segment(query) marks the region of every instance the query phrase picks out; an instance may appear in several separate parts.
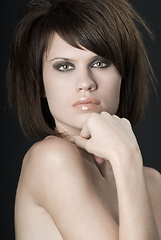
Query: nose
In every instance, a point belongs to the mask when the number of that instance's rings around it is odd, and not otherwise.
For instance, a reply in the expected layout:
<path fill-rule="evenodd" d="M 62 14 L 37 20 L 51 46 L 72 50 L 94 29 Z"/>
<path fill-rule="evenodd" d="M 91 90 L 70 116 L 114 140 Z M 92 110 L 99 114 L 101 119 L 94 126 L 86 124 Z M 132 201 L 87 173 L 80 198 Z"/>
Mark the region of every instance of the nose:
<path fill-rule="evenodd" d="M 81 71 L 83 72 L 79 73 L 79 75 L 77 79 L 75 87 L 77 92 L 80 91 L 95 91 L 97 89 L 97 85 L 92 75 L 87 71 Z"/>

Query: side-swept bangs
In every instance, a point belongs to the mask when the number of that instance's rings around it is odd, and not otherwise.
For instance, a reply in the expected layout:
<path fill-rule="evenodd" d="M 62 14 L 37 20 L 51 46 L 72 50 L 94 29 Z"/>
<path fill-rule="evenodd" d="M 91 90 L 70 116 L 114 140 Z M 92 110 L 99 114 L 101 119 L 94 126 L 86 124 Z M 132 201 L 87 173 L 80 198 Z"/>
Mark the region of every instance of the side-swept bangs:
<path fill-rule="evenodd" d="M 50 46 L 50 40 L 54 33 L 58 33 L 63 39 L 71 45 L 78 48 L 84 47 L 102 57 L 111 60 L 118 70 L 122 77 L 122 81 L 120 97 L 120 103 L 117 115 L 129 119 L 133 126 L 142 115 L 145 104 L 148 99 L 148 78 L 153 74 L 146 52 L 141 35 L 136 25 L 141 24 L 150 33 L 143 21 L 128 3 L 124 0 L 32 0 L 26 7 L 22 13 L 12 42 L 10 48 L 10 61 L 8 71 L 9 102 L 12 106 L 13 101 L 17 104 L 20 122 L 24 131 L 38 138 L 45 137 L 50 134 L 58 135 L 54 130 L 54 120 L 50 113 L 46 99 L 44 97 L 44 91 L 42 75 L 42 61 L 44 54 Z"/>

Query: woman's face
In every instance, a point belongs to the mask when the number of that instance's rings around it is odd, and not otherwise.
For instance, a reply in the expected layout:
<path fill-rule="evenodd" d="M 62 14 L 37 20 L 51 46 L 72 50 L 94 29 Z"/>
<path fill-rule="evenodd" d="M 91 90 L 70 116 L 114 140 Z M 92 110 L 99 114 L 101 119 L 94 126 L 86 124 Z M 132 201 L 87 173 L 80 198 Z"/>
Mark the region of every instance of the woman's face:
<path fill-rule="evenodd" d="M 45 91 L 50 111 L 55 120 L 56 125 L 59 130 L 62 129 L 66 131 L 69 135 L 81 130 L 84 123 L 92 113 L 101 113 L 102 111 L 106 111 L 112 115 L 115 114 L 118 108 L 120 95 L 121 77 L 115 66 L 109 61 L 84 48 L 80 49 L 75 48 L 66 42 L 56 34 L 55 34 L 53 38 L 49 49 L 43 60 L 43 76 Z"/>

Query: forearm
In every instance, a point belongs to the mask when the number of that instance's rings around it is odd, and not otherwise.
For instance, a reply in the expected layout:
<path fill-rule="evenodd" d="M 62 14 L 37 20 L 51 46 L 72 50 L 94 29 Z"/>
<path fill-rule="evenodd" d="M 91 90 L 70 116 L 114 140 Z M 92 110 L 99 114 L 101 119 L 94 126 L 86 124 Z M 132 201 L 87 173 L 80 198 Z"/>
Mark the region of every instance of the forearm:
<path fill-rule="evenodd" d="M 124 159 L 119 158 L 116 165 L 114 164 L 113 168 L 116 181 L 118 195 L 119 213 L 119 221 L 120 219 L 119 228 L 119 240 L 139 240 L 137 239 L 146 240 L 160 240 L 154 216 L 150 198 L 147 187 L 141 162 L 142 162 L 142 159 L 135 159 L 142 157 L 136 153 L 135 158 L 132 155 L 130 161 L 126 161 L 126 155 Z"/>
<path fill-rule="evenodd" d="M 112 166 L 117 188 L 119 211 L 119 240 L 160 240 L 158 231 L 155 220 L 154 214 L 143 171 L 143 167 L 142 158 L 138 144 L 134 134 L 132 130 L 130 122 L 126 119 L 113 115 L 113 116 L 103 111 L 101 114 L 95 114 L 91 115 L 83 127 L 80 136 L 74 136 L 74 143 L 79 147 L 101 158 L 106 159 L 110 162 Z"/>
<path fill-rule="evenodd" d="M 121 187 L 122 191 L 120 192 L 118 189 L 119 209 L 120 219 L 119 232 L 120 240 L 126 240 L 124 239 L 133 240 L 139 239 L 146 240 L 159 240 L 158 230 L 157 229 L 153 212 L 151 204 L 146 185 L 145 181 L 142 177 L 138 177 L 135 181 L 129 177 L 129 178 L 126 179 L 126 183 Z"/>

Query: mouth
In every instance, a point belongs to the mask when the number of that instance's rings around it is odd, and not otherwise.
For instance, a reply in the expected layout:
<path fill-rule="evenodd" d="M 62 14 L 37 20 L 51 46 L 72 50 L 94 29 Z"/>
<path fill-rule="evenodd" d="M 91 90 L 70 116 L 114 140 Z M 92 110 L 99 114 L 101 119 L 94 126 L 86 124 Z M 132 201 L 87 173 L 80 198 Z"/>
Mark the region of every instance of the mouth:
<path fill-rule="evenodd" d="M 87 98 L 82 98 L 74 103 L 73 106 L 75 108 L 78 110 L 82 111 L 86 111 L 95 109 L 99 107 L 101 103 L 100 102 L 98 99 L 91 97 Z"/>

